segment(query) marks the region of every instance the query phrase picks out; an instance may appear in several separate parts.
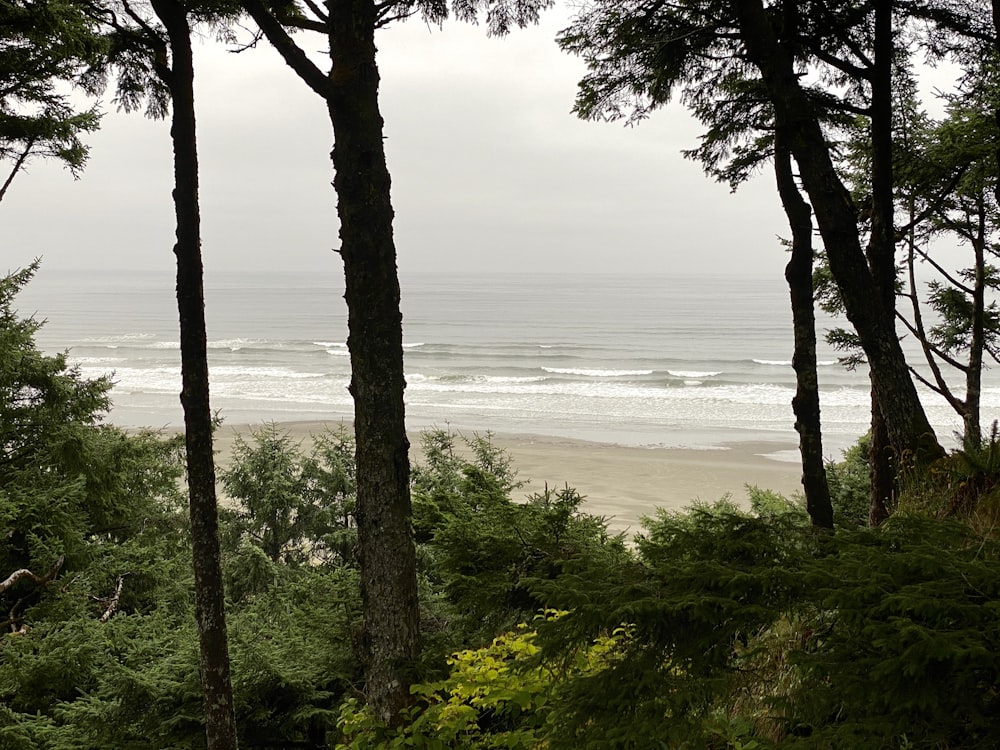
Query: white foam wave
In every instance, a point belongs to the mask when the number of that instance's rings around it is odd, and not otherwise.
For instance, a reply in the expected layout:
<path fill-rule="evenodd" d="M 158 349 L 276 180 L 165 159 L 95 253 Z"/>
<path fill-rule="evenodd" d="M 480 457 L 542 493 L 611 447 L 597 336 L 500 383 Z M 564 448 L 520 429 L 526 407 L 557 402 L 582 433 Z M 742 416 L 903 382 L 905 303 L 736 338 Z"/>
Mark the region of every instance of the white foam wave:
<path fill-rule="evenodd" d="M 208 348 L 213 349 L 228 349 L 235 352 L 247 347 L 266 345 L 270 342 L 264 339 L 242 338 L 236 338 L 232 339 L 225 339 L 208 342 Z"/>
<path fill-rule="evenodd" d="M 76 364 L 82 366 L 92 366 L 96 367 L 101 366 L 111 366 L 115 363 L 128 361 L 125 357 L 72 357 L 72 361 Z"/>
<path fill-rule="evenodd" d="M 155 337 L 151 334 L 143 334 L 131 334 L 111 335 L 95 337 L 87 337 L 80 340 L 81 345 L 96 344 L 117 344 L 147 341 Z"/>
<path fill-rule="evenodd" d="M 543 366 L 541 369 L 546 372 L 553 374 L 574 375 L 590 377 L 615 377 L 638 376 L 653 375 L 653 370 L 622 370 L 600 369 L 570 368 L 552 368 Z"/>
<path fill-rule="evenodd" d="M 697 371 L 675 370 L 667 370 L 668 374 L 674 377 L 688 379 L 698 379 L 702 378 L 715 377 L 722 374 L 722 371 Z"/>
<path fill-rule="evenodd" d="M 417 348 L 425 346 L 425 342 L 418 342 L 414 343 L 405 343 L 401 346 L 405 349 Z"/>
<path fill-rule="evenodd" d="M 344 357 L 349 357 L 350 353 L 346 349 L 327 349 L 326 353 L 333 356 Z"/>
<path fill-rule="evenodd" d="M 752 359 L 753 362 L 760 365 L 771 366 L 791 367 L 793 363 L 791 360 L 776 360 Z M 817 366 L 822 367 L 834 366 L 838 364 L 838 360 L 822 360 L 817 362 Z"/>
<path fill-rule="evenodd" d="M 480 376 L 483 382 L 492 383 L 509 383 L 513 384 L 520 383 L 525 383 L 544 382 L 549 379 L 544 376 Z"/>
<path fill-rule="evenodd" d="M 346 349 L 347 347 L 346 343 L 342 342 L 312 341 L 313 345 L 325 348 L 339 348 Z"/>

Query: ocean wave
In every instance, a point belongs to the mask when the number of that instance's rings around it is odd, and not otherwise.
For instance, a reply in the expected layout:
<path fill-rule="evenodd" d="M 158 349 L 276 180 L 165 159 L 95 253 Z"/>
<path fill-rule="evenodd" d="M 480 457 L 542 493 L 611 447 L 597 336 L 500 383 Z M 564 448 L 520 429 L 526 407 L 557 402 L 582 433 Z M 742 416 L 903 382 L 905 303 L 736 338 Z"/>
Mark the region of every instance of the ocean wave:
<path fill-rule="evenodd" d="M 209 349 L 228 349 L 233 352 L 241 350 L 245 348 L 269 348 L 270 342 L 264 339 L 242 338 L 234 338 L 232 339 L 225 339 L 209 341 L 207 345 Z"/>
<path fill-rule="evenodd" d="M 686 379 L 698 379 L 711 377 L 715 377 L 722 374 L 723 371 L 697 371 L 675 370 L 667 370 L 668 374 L 674 377 Z"/>
<path fill-rule="evenodd" d="M 555 368 L 542 366 L 542 370 L 551 374 L 572 375 L 591 377 L 608 377 L 647 376 L 653 374 L 653 370 L 623 370 L 601 369 L 577 368 Z"/>
<path fill-rule="evenodd" d="M 770 366 L 792 367 L 792 360 L 774 360 L 758 359 L 754 358 L 752 362 L 759 365 Z M 833 366 L 838 364 L 838 360 L 821 360 L 816 362 L 818 367 L 826 367 Z"/>
<path fill-rule="evenodd" d="M 116 363 L 129 361 L 124 357 L 113 356 L 105 357 L 82 357 L 74 356 L 72 359 L 73 364 L 85 367 L 112 366 Z"/>
<path fill-rule="evenodd" d="M 80 339 L 80 344 L 84 345 L 95 344 L 119 344 L 146 341 L 155 338 L 152 334 L 144 333 L 129 334 L 111 335 L 95 337 L 87 337 Z"/>

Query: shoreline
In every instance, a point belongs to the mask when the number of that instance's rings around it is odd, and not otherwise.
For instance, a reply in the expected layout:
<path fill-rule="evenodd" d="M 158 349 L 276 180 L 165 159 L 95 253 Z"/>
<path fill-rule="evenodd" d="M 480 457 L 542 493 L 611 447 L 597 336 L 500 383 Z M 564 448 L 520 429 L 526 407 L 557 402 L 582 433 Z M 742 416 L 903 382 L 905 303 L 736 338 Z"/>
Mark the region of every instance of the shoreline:
<path fill-rule="evenodd" d="M 516 500 L 548 488 L 574 487 L 584 498 L 581 510 L 608 518 L 610 531 L 634 534 L 641 529 L 641 517 L 654 515 L 657 508 L 680 510 L 696 501 L 713 502 L 728 494 L 738 503 L 746 500 L 745 486 L 753 485 L 789 496 L 801 490 L 799 464 L 774 458 L 798 447 L 787 439 L 727 442 L 712 448 L 632 447 L 563 437 L 512 433 L 490 433 L 493 443 L 507 452 L 523 486 L 512 494 Z M 277 426 L 308 451 L 312 436 L 340 426 L 340 421 L 276 421 Z M 217 467 L 228 467 L 236 434 L 246 437 L 251 430 L 260 428 L 260 424 L 225 424 L 216 432 Z M 410 431 L 411 463 L 421 461 L 420 432 Z M 473 436 L 472 431 L 452 430 L 458 435 Z"/>

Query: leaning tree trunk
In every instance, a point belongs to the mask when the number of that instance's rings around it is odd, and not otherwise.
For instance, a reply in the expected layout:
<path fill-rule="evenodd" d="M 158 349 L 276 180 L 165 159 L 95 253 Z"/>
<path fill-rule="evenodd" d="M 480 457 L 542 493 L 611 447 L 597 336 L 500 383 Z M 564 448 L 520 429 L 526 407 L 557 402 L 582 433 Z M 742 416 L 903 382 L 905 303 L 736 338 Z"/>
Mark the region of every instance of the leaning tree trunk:
<path fill-rule="evenodd" d="M 872 165 L 872 216 L 870 237 L 866 255 L 877 293 L 877 301 L 888 320 L 895 321 L 895 284 L 896 280 L 893 183 L 892 90 L 891 72 L 894 47 L 892 35 L 892 0 L 876 0 L 874 14 L 874 36 L 871 84 L 870 127 Z M 897 447 L 892 444 L 887 418 L 877 391 L 876 373 L 873 367 L 870 372 L 872 382 L 872 415 L 869 460 L 871 482 L 869 524 L 876 527 L 888 517 L 898 488 L 896 455 Z"/>
<path fill-rule="evenodd" d="M 200 237 L 200 215 L 198 191 L 198 167 L 193 86 L 194 74 L 189 25 L 184 7 L 175 0 L 152 0 L 153 8 L 168 32 L 172 65 L 169 70 L 160 65 L 158 70 L 170 89 L 172 100 L 171 136 L 174 150 L 176 233 L 177 284 L 182 380 L 181 400 L 184 413 L 196 608 L 199 635 L 207 744 L 208 750 L 236 750 L 237 738 L 231 682 L 219 541 L 212 431 Z"/>
<path fill-rule="evenodd" d="M 803 186 L 809 197 L 825 247 L 831 271 L 837 284 L 848 317 L 858 335 L 873 372 L 874 387 L 893 445 L 901 452 L 924 464 L 944 455 L 920 401 L 895 332 L 894 320 L 888 318 L 882 306 L 871 304 L 878 294 L 859 239 L 856 212 L 849 193 L 838 176 L 825 138 L 812 104 L 801 87 L 788 47 L 779 41 L 760 0 L 741 0 L 734 4 L 750 62 L 759 69 L 774 107 L 776 127 L 782 128 L 788 134 L 788 144 L 798 166 Z"/>
<path fill-rule="evenodd" d="M 814 299 L 812 274 L 813 258 L 811 209 L 800 193 L 795 183 L 789 151 L 785 146 L 781 131 L 775 133 L 775 171 L 779 194 L 792 232 L 791 257 L 785 268 L 785 276 L 789 289 L 793 317 L 794 349 L 792 362 L 796 377 L 796 393 L 792 402 L 802 464 L 802 482 L 809 515 L 814 526 L 833 530 L 833 512 L 823 457 L 817 365 Z"/>
<path fill-rule="evenodd" d="M 391 724 L 400 722 L 402 709 L 411 703 L 409 688 L 419 651 L 419 614 L 410 505 L 408 443 L 404 420 L 404 382 L 400 293 L 392 228 L 393 212 L 390 200 L 390 180 L 383 147 L 383 124 L 378 105 L 379 80 L 374 39 L 376 8 L 372 0 L 333 0 L 329 4 L 330 49 L 335 56 L 328 107 L 336 141 L 332 154 L 340 220 L 341 254 L 344 264 L 352 377 L 350 389 L 355 405 L 358 547 L 365 633 L 366 691 L 369 703 L 378 717 Z"/>

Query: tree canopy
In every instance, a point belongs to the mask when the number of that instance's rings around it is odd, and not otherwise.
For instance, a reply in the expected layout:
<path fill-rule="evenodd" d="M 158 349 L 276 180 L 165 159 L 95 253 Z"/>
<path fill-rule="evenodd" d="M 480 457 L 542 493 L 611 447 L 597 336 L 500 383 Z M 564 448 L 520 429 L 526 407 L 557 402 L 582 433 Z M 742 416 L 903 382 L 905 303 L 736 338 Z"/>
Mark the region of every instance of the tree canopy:
<path fill-rule="evenodd" d="M 84 166 L 88 151 L 81 135 L 98 128 L 99 118 L 96 106 L 79 110 L 67 88 L 73 85 L 92 95 L 103 89 L 103 77 L 95 71 L 107 46 L 87 4 L 44 0 L 3 0 L 0 4 L 0 160 L 12 162 L 12 168 L 0 188 L 0 201 L 18 172 L 34 157 L 60 159 L 76 176 Z"/>

